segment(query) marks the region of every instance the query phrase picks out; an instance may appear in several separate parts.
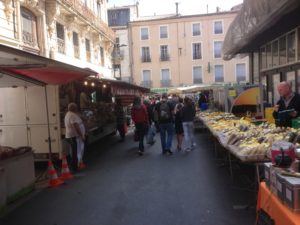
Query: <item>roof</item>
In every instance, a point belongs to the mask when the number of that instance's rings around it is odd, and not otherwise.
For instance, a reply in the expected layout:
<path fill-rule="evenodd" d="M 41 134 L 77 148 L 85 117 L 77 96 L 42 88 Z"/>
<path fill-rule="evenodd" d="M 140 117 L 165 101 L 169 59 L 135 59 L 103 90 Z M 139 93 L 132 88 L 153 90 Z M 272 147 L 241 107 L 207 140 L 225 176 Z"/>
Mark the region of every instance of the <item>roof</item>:
<path fill-rule="evenodd" d="M 224 59 L 229 60 L 239 53 L 246 53 L 258 50 L 261 45 L 283 34 L 296 27 L 300 24 L 300 0 L 245 0 L 242 8 L 235 19 L 231 24 L 227 32 L 223 45 Z"/>
<path fill-rule="evenodd" d="M 97 75 L 97 72 L 91 70 L 87 68 L 81 68 L 73 66 L 68 64 L 62 63 L 52 59 L 47 58 L 10 47 L 4 45 L 0 45 L 0 72 L 4 74 L 12 76 L 19 79 L 25 80 L 32 83 L 41 84 L 62 84 L 70 82 L 75 80 L 81 78 L 91 75 Z"/>

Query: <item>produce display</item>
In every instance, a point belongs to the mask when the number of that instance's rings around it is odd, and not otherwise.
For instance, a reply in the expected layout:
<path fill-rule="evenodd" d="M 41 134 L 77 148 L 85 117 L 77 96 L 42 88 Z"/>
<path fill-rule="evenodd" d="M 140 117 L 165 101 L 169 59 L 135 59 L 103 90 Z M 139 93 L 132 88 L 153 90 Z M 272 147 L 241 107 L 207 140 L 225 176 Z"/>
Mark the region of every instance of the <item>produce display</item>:
<path fill-rule="evenodd" d="M 300 129 L 277 127 L 273 124 L 265 123 L 258 125 L 251 123 L 248 118 L 238 118 L 233 115 L 234 114 L 221 112 L 207 113 L 202 112 L 197 114 L 198 119 L 202 120 L 205 124 L 218 139 L 222 145 L 228 149 L 235 155 L 243 161 L 267 161 L 271 158 L 270 154 L 272 143 L 278 141 L 285 140 L 294 143 L 296 147 L 300 147 Z"/>

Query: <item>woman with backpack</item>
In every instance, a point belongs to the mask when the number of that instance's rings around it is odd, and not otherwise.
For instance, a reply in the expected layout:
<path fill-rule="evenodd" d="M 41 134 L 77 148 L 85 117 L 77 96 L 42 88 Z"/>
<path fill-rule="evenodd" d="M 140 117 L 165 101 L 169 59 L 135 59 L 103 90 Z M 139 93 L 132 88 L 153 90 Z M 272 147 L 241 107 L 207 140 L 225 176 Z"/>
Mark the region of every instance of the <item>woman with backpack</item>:
<path fill-rule="evenodd" d="M 182 114 L 182 122 L 183 126 L 185 143 L 186 147 L 185 150 L 188 151 L 192 150 L 195 148 L 196 144 L 195 145 L 194 130 L 194 123 L 195 111 L 195 107 L 191 99 L 192 98 L 190 98 L 186 96 L 184 99 L 184 107 L 183 105 L 181 116 Z"/>
<path fill-rule="evenodd" d="M 144 137 L 147 132 L 149 126 L 149 122 L 147 109 L 145 105 L 141 103 L 141 98 L 137 96 L 137 97 L 134 98 L 133 105 L 131 113 L 132 119 L 135 125 L 136 132 L 139 139 L 139 152 L 138 150 L 139 155 L 143 155 L 144 151 Z"/>

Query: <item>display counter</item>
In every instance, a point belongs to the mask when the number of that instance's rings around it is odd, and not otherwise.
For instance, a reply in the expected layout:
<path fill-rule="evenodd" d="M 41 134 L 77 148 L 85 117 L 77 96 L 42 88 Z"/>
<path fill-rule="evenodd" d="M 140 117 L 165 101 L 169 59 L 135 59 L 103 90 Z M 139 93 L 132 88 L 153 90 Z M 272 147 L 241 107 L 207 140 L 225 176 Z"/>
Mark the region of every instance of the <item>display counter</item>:
<path fill-rule="evenodd" d="M 276 225 L 300 225 L 300 212 L 295 212 L 290 209 L 280 201 L 276 195 L 271 191 L 267 187 L 265 182 L 261 182 L 259 188 L 258 198 L 257 203 L 257 210 L 262 209 L 274 220 Z"/>

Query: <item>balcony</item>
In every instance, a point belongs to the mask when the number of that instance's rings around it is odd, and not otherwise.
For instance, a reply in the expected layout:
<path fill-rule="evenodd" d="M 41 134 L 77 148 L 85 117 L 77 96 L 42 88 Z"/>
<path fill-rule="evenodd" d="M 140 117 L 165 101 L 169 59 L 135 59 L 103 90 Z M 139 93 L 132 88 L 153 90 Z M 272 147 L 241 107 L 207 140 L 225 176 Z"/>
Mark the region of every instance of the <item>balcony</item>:
<path fill-rule="evenodd" d="M 74 57 L 79 59 L 80 57 L 80 50 L 79 46 L 74 45 Z"/>
<path fill-rule="evenodd" d="M 90 51 L 86 51 L 86 58 L 87 62 L 91 62 L 91 52 Z"/>
<path fill-rule="evenodd" d="M 160 81 L 161 87 L 171 87 L 171 80 L 169 79 L 167 80 L 162 80 Z"/>
<path fill-rule="evenodd" d="M 65 54 L 65 41 L 63 39 L 57 38 L 57 48 L 59 53 L 64 54 Z"/>
<path fill-rule="evenodd" d="M 194 78 L 193 80 L 193 84 L 202 84 L 203 83 L 202 78 Z"/>
<path fill-rule="evenodd" d="M 160 61 L 169 61 L 170 59 L 170 58 L 169 54 L 165 54 L 160 56 Z"/>
<path fill-rule="evenodd" d="M 22 39 L 25 45 L 27 45 L 31 47 L 36 47 L 37 45 L 37 43 L 35 39 L 33 34 L 25 31 L 23 29 L 22 35 Z"/>
<path fill-rule="evenodd" d="M 145 80 L 141 81 L 141 84 L 140 85 L 147 88 L 151 88 L 152 86 L 152 81 L 150 80 Z"/>
<path fill-rule="evenodd" d="M 141 59 L 142 62 L 151 62 L 151 59 L 149 55 L 144 55 L 146 56 L 142 56 Z"/>
<path fill-rule="evenodd" d="M 84 4 L 79 0 L 62 0 L 62 4 L 63 2 L 67 8 L 69 8 L 82 15 L 82 18 L 88 20 L 90 24 L 94 25 L 95 26 L 100 30 L 103 35 L 107 36 L 110 40 L 114 40 L 115 39 L 115 35 L 114 31 L 110 28 L 109 28 L 107 24 L 105 23 L 95 15 L 91 9 L 90 9 Z"/>

